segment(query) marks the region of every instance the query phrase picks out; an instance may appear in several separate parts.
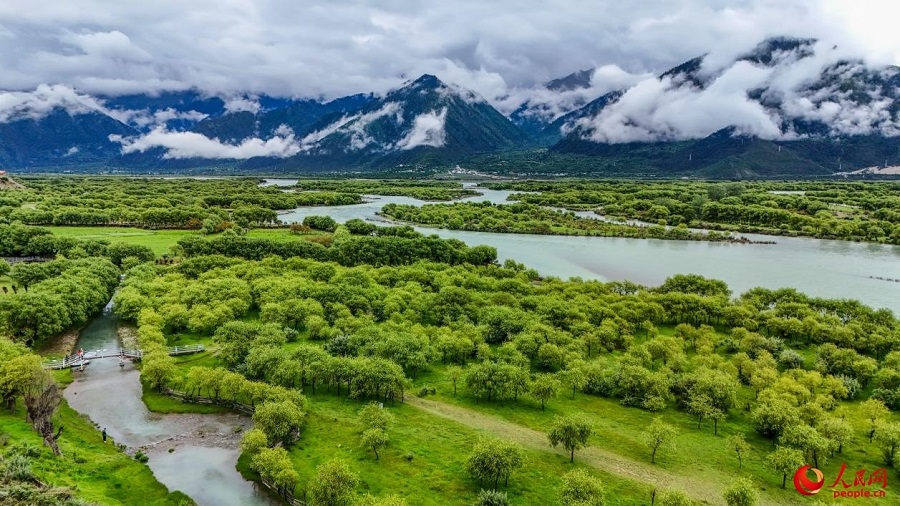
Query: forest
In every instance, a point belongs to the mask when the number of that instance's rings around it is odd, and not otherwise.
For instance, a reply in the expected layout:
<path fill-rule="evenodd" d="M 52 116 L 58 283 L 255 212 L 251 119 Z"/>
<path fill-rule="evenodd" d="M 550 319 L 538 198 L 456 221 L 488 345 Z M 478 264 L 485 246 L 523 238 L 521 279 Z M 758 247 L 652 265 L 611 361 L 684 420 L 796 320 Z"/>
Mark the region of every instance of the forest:
<path fill-rule="evenodd" d="M 548 277 L 513 260 L 498 262 L 495 249 L 426 235 L 406 226 L 391 226 L 312 215 L 290 226 L 233 217 L 245 205 L 273 211 L 298 205 L 290 199 L 369 195 L 380 184 L 334 187 L 330 182 L 305 194 L 268 190 L 249 180 L 201 181 L 193 187 L 150 180 L 35 178 L 24 189 L 0 193 L 6 209 L 175 209 L 182 205 L 202 210 L 199 229 L 177 225 L 161 246 L 58 233 L 66 227 L 32 225 L 5 214 L 0 225 L 0 257 L 41 257 L 41 262 L 0 263 L 0 412 L 0 497 L 12 504 L 129 504 L 123 489 L 134 488 L 155 504 L 190 504 L 190 499 L 157 483 L 143 463 L 112 447 L 96 445 L 98 431 L 68 407 L 59 393 L 75 373 L 45 371 L 40 364 L 61 332 L 82 327 L 113 297 L 113 309 L 138 342 L 145 403 L 152 409 L 202 413 L 212 408 L 250 415 L 255 427 L 241 435 L 239 469 L 246 478 L 270 483 L 277 497 L 317 505 L 541 504 L 586 505 L 796 504 L 799 497 L 790 484 L 795 469 L 808 463 L 833 479 L 843 468 L 850 483 L 859 470 L 868 480 L 858 489 L 889 494 L 900 465 L 900 322 L 890 310 L 870 308 L 854 300 L 815 298 L 791 289 L 756 288 L 736 294 L 722 281 L 689 274 L 674 275 L 658 286 Z M 494 223 L 484 231 L 530 232 L 531 222 L 558 221 L 559 233 L 601 233 L 580 222 L 608 224 L 541 205 L 649 221 L 644 202 L 709 200 L 700 207 L 748 205 L 764 193 L 790 214 L 853 223 L 858 232 L 874 221 L 886 228 L 897 189 L 890 185 L 819 187 L 820 183 L 642 183 L 596 181 L 491 183 L 521 192 L 522 204 L 458 203 L 384 207 L 386 216 L 460 229 Z M 639 229 L 693 233 L 686 209 L 669 202 L 677 212 Z M 201 344 L 209 351 L 198 358 L 169 357 L 166 347 Z M 828 218 L 813 202 L 838 203 L 848 216 Z M 96 458 L 101 474 L 86 470 Z M 805 235 L 791 225 L 781 233 Z"/>
<path fill-rule="evenodd" d="M 659 181 L 605 181 L 541 181 L 486 183 L 488 188 L 532 192 L 515 195 L 523 203 L 594 212 L 608 217 L 637 220 L 655 224 L 745 233 L 814 237 L 819 238 L 900 244 L 900 182 L 822 182 L 788 181 L 745 182 Z"/>

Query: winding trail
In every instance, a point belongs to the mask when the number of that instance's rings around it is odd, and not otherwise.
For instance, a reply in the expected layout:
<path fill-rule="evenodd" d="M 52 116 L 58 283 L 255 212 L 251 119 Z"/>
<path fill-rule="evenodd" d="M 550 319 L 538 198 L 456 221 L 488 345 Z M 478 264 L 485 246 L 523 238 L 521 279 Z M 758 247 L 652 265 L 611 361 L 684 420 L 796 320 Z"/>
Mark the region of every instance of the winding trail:
<path fill-rule="evenodd" d="M 576 460 L 611 474 L 639 482 L 651 484 L 661 490 L 672 489 L 681 489 L 694 499 L 705 504 L 724 505 L 722 495 L 726 484 L 709 481 L 689 476 L 677 475 L 648 463 L 638 461 L 595 446 L 590 446 L 576 452 Z M 485 414 L 466 408 L 438 401 L 411 396 L 405 398 L 404 402 L 432 415 L 453 421 L 478 430 L 516 442 L 530 449 L 561 455 L 568 458 L 568 452 L 561 448 L 552 448 L 547 441 L 546 434 L 495 416 Z M 791 504 L 772 497 L 765 497 L 765 504 Z"/>

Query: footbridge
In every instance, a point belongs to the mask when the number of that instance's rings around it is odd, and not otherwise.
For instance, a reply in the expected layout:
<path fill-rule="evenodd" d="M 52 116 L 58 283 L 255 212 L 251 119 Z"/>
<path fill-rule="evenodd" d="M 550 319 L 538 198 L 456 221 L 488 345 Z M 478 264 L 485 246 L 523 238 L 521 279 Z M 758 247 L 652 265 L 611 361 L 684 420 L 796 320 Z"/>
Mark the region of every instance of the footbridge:
<path fill-rule="evenodd" d="M 144 352 L 141 350 L 118 349 L 116 350 L 98 350 L 86 352 L 81 356 L 75 355 L 71 355 L 66 358 L 48 361 L 43 362 L 44 369 L 57 370 L 72 368 L 81 368 L 87 365 L 93 360 L 112 358 L 139 360 L 142 359 Z M 171 356 L 193 354 L 202 352 L 206 350 L 202 344 L 196 344 L 194 345 L 167 347 L 167 354 Z"/>

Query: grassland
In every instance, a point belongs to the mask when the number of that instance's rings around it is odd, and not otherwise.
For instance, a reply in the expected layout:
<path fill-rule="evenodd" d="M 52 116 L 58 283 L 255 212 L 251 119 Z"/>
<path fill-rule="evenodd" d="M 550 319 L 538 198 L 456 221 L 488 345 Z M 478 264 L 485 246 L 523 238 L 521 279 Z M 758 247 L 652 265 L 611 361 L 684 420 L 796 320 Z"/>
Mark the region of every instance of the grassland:
<path fill-rule="evenodd" d="M 44 228 L 51 230 L 53 234 L 65 237 L 72 237 L 80 239 L 101 239 L 116 243 L 124 242 L 146 246 L 151 248 L 155 254 L 160 255 L 170 252 L 170 247 L 176 244 L 183 237 L 198 234 L 198 231 L 179 229 L 162 229 L 156 230 L 126 227 L 83 227 L 49 226 Z M 298 240 L 309 235 L 300 236 L 292 234 L 285 228 L 250 229 L 247 236 L 289 241 Z M 3 283 L 4 278 L 0 278 L 0 284 Z"/>
<path fill-rule="evenodd" d="M 100 438 L 100 434 L 90 421 L 70 408 L 64 401 L 59 408 L 54 420 L 57 427 L 62 426 L 64 430 L 59 441 L 62 456 L 54 457 L 49 449 L 43 446 L 40 438 L 25 420 L 24 408 L 20 405 L 16 412 L 0 411 L 0 433 L 8 436 L 11 444 L 23 443 L 39 449 L 39 456 L 33 459 L 33 471 L 39 479 L 54 486 L 71 487 L 80 498 L 105 506 L 142 504 L 147 505 L 173 505 L 192 504 L 189 498 L 179 492 L 171 493 L 155 479 L 150 469 L 119 450 L 112 442 L 104 444 Z"/>

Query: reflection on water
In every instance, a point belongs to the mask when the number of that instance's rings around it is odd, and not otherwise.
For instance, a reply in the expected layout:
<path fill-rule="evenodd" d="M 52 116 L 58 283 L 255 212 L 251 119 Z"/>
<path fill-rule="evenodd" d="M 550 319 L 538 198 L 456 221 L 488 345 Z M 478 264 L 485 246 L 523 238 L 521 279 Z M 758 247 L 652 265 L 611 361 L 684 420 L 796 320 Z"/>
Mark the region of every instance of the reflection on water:
<path fill-rule="evenodd" d="M 74 372 L 76 380 L 64 390 L 64 396 L 71 407 L 105 428 L 115 442 L 133 448 L 151 445 L 145 451 L 150 457 L 148 464 L 157 479 L 171 490 L 180 490 L 192 497 L 198 505 L 267 505 L 276 504 L 252 483 L 244 480 L 236 470 L 239 436 L 252 425 L 249 418 L 234 414 L 199 415 L 193 414 L 164 414 L 151 413 L 141 399 L 142 391 L 138 372 L 128 360 L 122 368 L 116 358 L 94 360 L 81 372 Z M 87 350 L 120 349 L 116 332 L 117 318 L 107 311 L 91 322 L 82 332 L 76 346 Z"/>
<path fill-rule="evenodd" d="M 726 281 L 736 295 L 756 286 L 771 288 L 791 287 L 814 296 L 832 298 L 853 298 L 875 307 L 886 307 L 900 314 L 900 284 L 878 280 L 871 277 L 900 278 L 900 246 L 743 234 L 752 240 L 776 240 L 776 245 L 754 245 L 644 239 L 501 234 L 445 230 L 425 227 L 414 227 L 424 233 L 462 240 L 470 245 L 484 244 L 496 247 L 500 261 L 511 258 L 537 270 L 542 274 L 565 278 L 577 276 L 587 279 L 627 280 L 650 285 L 659 285 L 669 276 L 680 273 L 693 273 Z M 354 218 L 378 222 L 377 212 L 387 203 L 422 205 L 426 202 L 406 197 L 368 196 L 369 202 L 350 206 L 302 207 L 281 215 L 281 219 L 288 222 L 298 222 L 308 215 L 329 215 L 341 222 Z M 513 192 L 476 188 L 484 195 L 463 200 L 502 202 Z"/>

